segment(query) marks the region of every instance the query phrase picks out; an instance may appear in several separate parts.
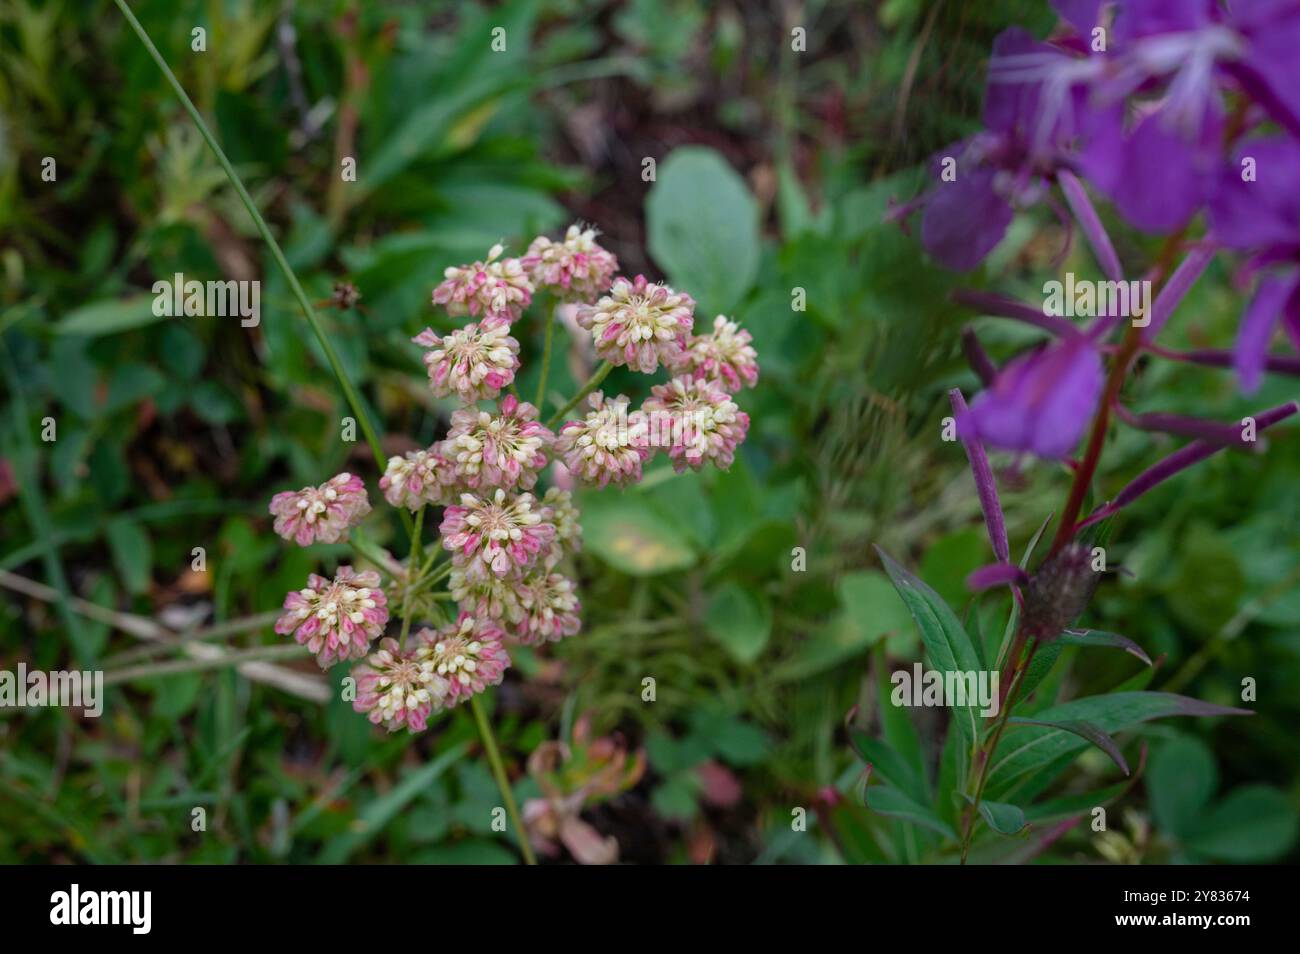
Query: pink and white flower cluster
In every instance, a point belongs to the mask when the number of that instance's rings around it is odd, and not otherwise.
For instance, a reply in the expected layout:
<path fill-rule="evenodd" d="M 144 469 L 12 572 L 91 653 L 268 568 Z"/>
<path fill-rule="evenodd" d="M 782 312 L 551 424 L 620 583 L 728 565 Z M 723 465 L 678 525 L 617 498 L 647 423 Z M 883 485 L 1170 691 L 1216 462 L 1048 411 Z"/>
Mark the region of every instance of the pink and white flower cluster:
<path fill-rule="evenodd" d="M 442 335 L 429 328 L 411 340 L 422 346 L 432 397 L 456 400 L 446 435 L 432 445 L 390 457 L 377 485 L 387 503 L 416 516 L 405 518 L 407 528 L 423 528 L 425 508 L 440 508 L 439 547 L 416 545 L 404 564 L 360 538 L 354 541 L 384 573 L 341 565 L 332 580 L 312 573 L 303 589 L 289 593 L 275 630 L 312 650 L 322 668 L 347 660 L 363 660 L 352 670 L 353 708 L 389 730 L 423 731 L 434 714 L 499 684 L 510 664 L 509 642 L 540 645 L 576 634 L 581 626 L 578 588 L 563 567 L 582 547 L 581 525 L 571 489 L 575 483 L 596 487 L 636 484 L 656 450 L 664 450 L 675 469 L 730 466 L 750 424 L 732 395 L 757 383 L 758 365 L 750 335 L 729 318 L 717 316 L 710 334 L 693 335 L 695 303 L 690 296 L 640 276 L 616 279 L 618 260 L 598 243 L 596 230 L 574 225 L 559 242 L 539 236 L 521 258 L 510 258 L 499 244 L 480 262 L 448 269 L 431 297 L 449 316 L 475 319 Z M 596 354 L 606 361 L 589 382 L 585 412 L 559 426 L 516 394 L 521 345 L 512 330 L 538 291 L 575 307 L 578 329 L 590 333 Z M 345 472 L 318 487 L 276 494 L 270 505 L 276 533 L 301 545 L 341 542 L 371 509 L 362 479 Z M 625 395 L 610 397 L 595 387 L 614 365 L 649 375 L 664 367 L 674 378 L 652 386 L 639 408 Z M 386 637 L 391 611 L 402 616 L 401 639 Z M 458 617 L 447 623 L 439 600 L 454 601 Z M 545 492 L 537 487 L 553 462 Z M 446 594 L 432 591 L 445 578 Z"/>

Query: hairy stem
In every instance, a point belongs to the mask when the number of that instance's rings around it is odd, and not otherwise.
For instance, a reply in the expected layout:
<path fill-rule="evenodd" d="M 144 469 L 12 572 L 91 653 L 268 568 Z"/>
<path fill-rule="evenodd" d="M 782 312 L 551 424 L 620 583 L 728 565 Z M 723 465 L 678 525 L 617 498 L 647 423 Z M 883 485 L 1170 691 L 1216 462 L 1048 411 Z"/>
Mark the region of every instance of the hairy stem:
<path fill-rule="evenodd" d="M 523 857 L 527 865 L 536 865 L 537 861 L 514 799 L 492 728 L 477 694 L 471 696 L 469 701 L 496 780 L 501 793 Z"/>

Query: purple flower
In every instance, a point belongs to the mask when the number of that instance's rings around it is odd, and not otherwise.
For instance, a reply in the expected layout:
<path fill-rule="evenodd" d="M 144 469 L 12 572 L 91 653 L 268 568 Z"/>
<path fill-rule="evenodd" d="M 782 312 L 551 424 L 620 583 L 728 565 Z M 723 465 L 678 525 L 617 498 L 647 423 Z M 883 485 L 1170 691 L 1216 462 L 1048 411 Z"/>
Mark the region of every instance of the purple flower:
<path fill-rule="evenodd" d="M 994 383 L 974 400 L 968 413 L 958 418 L 958 429 L 964 439 L 971 438 L 1004 450 L 1027 451 L 1044 458 L 1061 459 L 1073 451 L 1096 408 L 1104 384 L 1101 358 L 1090 340 L 1080 336 L 1055 342 L 1012 360 L 998 375 Z"/>
<path fill-rule="evenodd" d="M 1046 194 L 1047 183 L 1081 137 L 1093 126 L 1079 81 L 1093 71 L 1088 58 L 1077 57 L 1037 41 L 1021 28 L 1010 28 L 995 38 L 983 116 L 985 130 L 951 147 L 943 158 L 955 158 L 954 179 L 942 182 L 926 199 L 920 237 L 928 252 L 945 267 L 958 271 L 973 268 L 1001 241 L 1017 207 L 1031 205 Z M 942 170 L 942 162 L 936 165 L 936 179 Z"/>
<path fill-rule="evenodd" d="M 1235 349 L 1234 366 L 1243 390 L 1255 392 L 1266 361 L 1268 344 L 1280 319 L 1296 348 L 1300 350 L 1300 145 L 1290 139 L 1274 138 L 1251 141 L 1240 146 L 1234 163 L 1223 170 L 1208 211 L 1214 237 L 1223 246 L 1252 254 L 1243 270 L 1243 278 L 1266 268 L 1243 317 Z M 1254 175 L 1246 175 L 1246 159 L 1252 160 Z"/>

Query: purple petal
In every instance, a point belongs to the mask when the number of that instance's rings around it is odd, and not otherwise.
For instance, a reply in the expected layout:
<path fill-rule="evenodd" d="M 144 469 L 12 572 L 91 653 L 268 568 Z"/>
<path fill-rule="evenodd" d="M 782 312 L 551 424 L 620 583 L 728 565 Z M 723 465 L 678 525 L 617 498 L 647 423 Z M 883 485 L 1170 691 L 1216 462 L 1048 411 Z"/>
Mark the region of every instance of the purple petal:
<path fill-rule="evenodd" d="M 1081 182 L 1070 172 L 1063 170 L 1057 175 L 1067 201 L 1073 213 L 1096 256 L 1103 273 L 1111 281 L 1123 281 L 1123 273 L 1113 245 Z"/>
<path fill-rule="evenodd" d="M 988 533 L 995 556 L 1001 561 L 1009 561 L 1009 547 L 1004 518 L 997 492 L 995 479 L 985 451 L 978 439 L 967 433 L 962 440 L 973 474 Z M 959 389 L 951 389 L 950 400 L 957 421 L 967 416 L 969 410 Z"/>
<path fill-rule="evenodd" d="M 1079 528 L 1090 525 L 1108 517 L 1176 474 L 1222 450 L 1226 446 L 1198 440 L 1182 448 L 1145 470 L 1126 486 L 1112 501 L 1101 507 L 1079 524 Z M 1300 411 L 1300 405 L 1293 401 L 1254 415 L 1257 430 L 1261 431 Z"/>
<path fill-rule="evenodd" d="M 1003 585 L 1018 586 L 1026 584 L 1029 580 L 1029 575 L 1021 568 L 1013 564 L 1002 562 L 984 566 L 972 571 L 966 579 L 967 588 L 976 592 Z"/>
<path fill-rule="evenodd" d="M 926 203 L 921 226 L 921 240 L 930 255 L 946 268 L 956 271 L 965 271 L 975 268 L 1003 238 L 1014 214 L 1011 205 L 993 189 L 995 171 L 984 166 L 965 170 L 959 160 L 956 180 L 939 184 Z"/>
<path fill-rule="evenodd" d="M 1192 249 L 1187 255 L 1157 295 L 1152 307 L 1149 325 L 1143 331 L 1143 339 L 1148 342 L 1154 339 L 1187 293 L 1207 268 L 1216 251 L 1213 245 L 1207 242 Z"/>
<path fill-rule="evenodd" d="M 965 425 L 975 436 L 992 446 L 1015 451 L 1028 451 L 1045 458 L 1058 459 L 1067 455 L 1077 444 L 1092 417 L 1103 387 L 1103 371 L 1100 356 L 1086 339 L 1078 338 L 1060 342 L 1016 358 L 1004 368 L 993 385 L 975 399 Z M 963 421 L 958 419 L 958 431 L 963 432 Z"/>
<path fill-rule="evenodd" d="M 1110 197 L 1123 217 L 1134 226 L 1148 232 L 1169 233 L 1185 224 L 1209 196 L 1216 166 L 1212 152 L 1219 139 L 1221 123 L 1209 110 L 1202 121 L 1199 139 L 1190 142 L 1167 124 L 1161 111 L 1143 117 L 1130 132 L 1116 141 L 1106 135 L 1096 136 L 1085 152 L 1082 161 L 1085 171 L 1098 187 Z"/>
<path fill-rule="evenodd" d="M 1233 161 L 1220 172 L 1208 208 L 1208 217 L 1215 239 L 1226 247 L 1242 250 L 1259 250 L 1280 247 L 1293 249 L 1300 246 L 1300 145 L 1288 138 L 1277 137 L 1244 142 L 1236 149 Z M 1244 181 L 1243 159 L 1253 159 L 1254 181 Z"/>
<path fill-rule="evenodd" d="M 1267 275 L 1262 279 L 1242 319 L 1234 351 L 1234 365 L 1241 388 L 1246 393 L 1254 393 L 1258 388 L 1270 339 L 1284 306 L 1300 282 L 1300 272 L 1283 276 Z"/>
<path fill-rule="evenodd" d="M 1089 33 L 1098 23 L 1103 0 L 1052 0 L 1051 5 L 1061 18 L 1068 22 L 1078 31 L 1085 34 Z"/>

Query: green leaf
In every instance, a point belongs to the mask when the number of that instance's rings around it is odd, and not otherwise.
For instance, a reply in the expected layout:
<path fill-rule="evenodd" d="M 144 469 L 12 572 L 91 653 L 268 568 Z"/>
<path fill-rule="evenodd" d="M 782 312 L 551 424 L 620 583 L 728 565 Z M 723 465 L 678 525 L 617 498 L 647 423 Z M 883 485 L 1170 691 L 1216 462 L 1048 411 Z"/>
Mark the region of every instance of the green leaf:
<path fill-rule="evenodd" d="M 925 803 L 928 799 L 924 784 L 913 766 L 884 740 L 877 739 L 854 727 L 848 729 L 851 744 L 860 757 L 872 767 L 873 772 L 918 803 Z"/>
<path fill-rule="evenodd" d="M 1185 845 L 1194 852 L 1224 861 L 1237 862 L 1259 862 L 1273 860 L 1286 854 L 1295 842 L 1297 831 L 1297 812 L 1291 801 L 1283 792 L 1267 785 L 1253 785 L 1236 789 L 1205 816 L 1195 831 L 1185 839 Z"/>
<path fill-rule="evenodd" d="M 1088 647 L 1103 647 L 1124 649 L 1151 667 L 1152 661 L 1146 652 L 1133 640 L 1120 634 L 1096 630 L 1066 630 L 1056 641 L 1064 644 Z"/>
<path fill-rule="evenodd" d="M 705 615 L 705 624 L 711 635 L 739 662 L 745 664 L 752 663 L 761 653 L 768 643 L 772 628 L 771 606 L 754 590 L 733 582 L 727 582 L 713 594 Z"/>
<path fill-rule="evenodd" d="M 978 811 L 989 827 L 1000 834 L 1013 835 L 1021 831 L 1026 825 L 1025 812 L 1019 807 L 1012 804 L 982 800 L 979 805 Z"/>
<path fill-rule="evenodd" d="M 887 785 L 876 785 L 867 787 L 866 798 L 868 808 L 880 814 L 904 820 L 936 832 L 956 841 L 955 832 L 927 806 L 915 801 L 899 790 Z"/>
<path fill-rule="evenodd" d="M 1195 738 L 1181 736 L 1167 742 L 1153 753 L 1146 783 L 1147 790 L 1154 816 L 1163 830 L 1180 838 L 1192 829 L 1210 802 L 1218 784 L 1218 774 L 1214 756 L 1204 744 Z"/>
<path fill-rule="evenodd" d="M 584 543 L 589 550 L 616 569 L 633 576 L 650 576 L 688 568 L 696 563 L 696 555 L 685 536 L 662 519 L 647 502 L 637 497 L 587 494 L 583 496 L 580 505 L 583 517 Z"/>
<path fill-rule="evenodd" d="M 1170 693 L 1150 692 L 1121 692 L 1074 700 L 1036 713 L 1035 720 L 1054 723 L 1075 721 L 1090 723 L 1102 732 L 1113 733 L 1150 720 L 1180 715 L 1199 716 L 1250 715 L 1249 710 L 1229 708 Z M 989 774 L 988 791 L 996 795 L 1016 779 L 1048 765 L 1062 769 L 1087 743 L 1077 735 L 1042 726 L 1027 726 L 999 747 Z"/>
<path fill-rule="evenodd" d="M 877 678 L 877 693 L 882 729 L 886 741 L 902 758 L 916 780 L 915 789 L 907 789 L 920 801 L 929 802 L 931 798 L 925 756 L 909 709 L 892 704 L 890 674 L 883 649 L 878 649 L 875 655 L 874 666 Z"/>
<path fill-rule="evenodd" d="M 1092 723 L 1081 720 L 1065 720 L 1051 721 L 1012 716 L 1008 720 L 1009 725 L 1034 725 L 1055 728 L 1071 733 L 1093 744 L 1107 754 L 1126 775 L 1130 774 L 1129 768 L 1118 746 L 1110 736 Z"/>
<path fill-rule="evenodd" d="M 732 313 L 757 278 L 760 258 L 760 242 L 757 205 L 740 175 L 714 150 L 690 145 L 673 151 L 660 166 L 645 205 L 650 256 L 664 269 L 676 290 L 689 292 L 701 304 L 697 314 L 701 321 L 719 313 Z"/>
<path fill-rule="evenodd" d="M 976 673 L 982 668 L 973 645 L 954 613 L 932 589 L 908 572 L 877 547 L 878 552 L 895 587 L 916 622 L 932 664 L 943 673 L 956 672 Z M 977 702 L 954 707 L 954 721 L 968 750 L 979 734 L 980 720 Z"/>
<path fill-rule="evenodd" d="M 131 594 L 140 594 L 147 590 L 151 580 L 153 561 L 152 549 L 148 535 L 138 522 L 120 517 L 109 521 L 106 528 L 108 541 L 114 564 L 124 584 Z"/>
<path fill-rule="evenodd" d="M 151 324 L 163 320 L 163 316 L 155 315 L 153 311 L 153 295 L 137 295 L 126 298 L 102 300 L 85 305 L 70 312 L 54 325 L 55 334 L 97 336 L 110 334 Z"/>
<path fill-rule="evenodd" d="M 322 864 L 339 864 L 381 832 L 407 805 L 461 758 L 467 747 L 467 743 L 460 743 L 448 749 L 436 758 L 409 774 L 388 792 L 368 804 L 348 831 L 332 840 L 321 853 L 320 860 Z"/>

